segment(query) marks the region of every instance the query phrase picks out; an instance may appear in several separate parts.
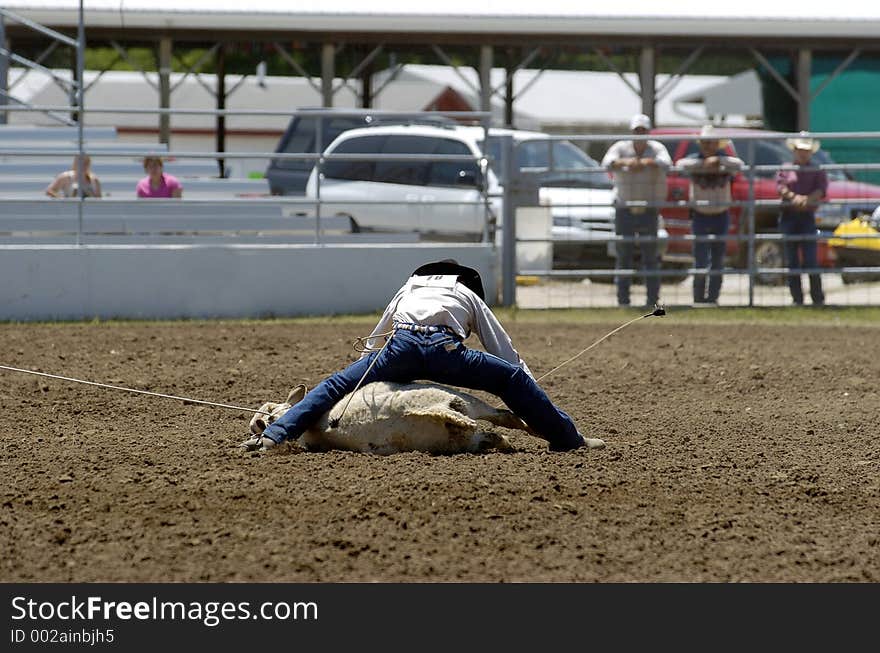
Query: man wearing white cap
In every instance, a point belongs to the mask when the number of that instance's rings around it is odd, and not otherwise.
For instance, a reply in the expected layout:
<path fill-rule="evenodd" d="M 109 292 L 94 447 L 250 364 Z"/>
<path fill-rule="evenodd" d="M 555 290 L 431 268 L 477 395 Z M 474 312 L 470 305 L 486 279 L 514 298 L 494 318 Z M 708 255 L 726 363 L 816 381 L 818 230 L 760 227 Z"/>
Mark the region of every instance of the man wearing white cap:
<path fill-rule="evenodd" d="M 820 148 L 820 142 L 801 132 L 798 137 L 787 139 L 786 146 L 793 151 L 795 168 L 780 170 L 777 174 L 777 190 L 783 202 L 779 220 L 779 228 L 784 237 L 785 265 L 792 270 L 818 268 L 815 213 L 819 200 L 826 195 L 828 184 L 827 173 L 811 164 L 812 155 Z M 809 280 L 812 305 L 820 306 L 825 303 L 820 273 L 809 273 Z M 788 283 L 793 302 L 797 305 L 802 305 L 804 300 L 800 272 L 788 274 Z"/>
<path fill-rule="evenodd" d="M 616 189 L 616 213 L 615 224 L 616 234 L 626 240 L 616 242 L 616 270 L 628 270 L 633 268 L 635 240 L 639 240 L 641 263 L 640 268 L 646 272 L 646 305 L 651 306 L 659 302 L 660 277 L 649 273 L 659 270 L 657 236 L 659 217 L 659 205 L 667 198 L 666 176 L 672 161 L 665 146 L 658 141 L 644 138 L 652 127 L 650 118 L 644 114 L 637 114 L 630 120 L 630 129 L 638 139 L 617 141 L 609 148 L 602 161 L 602 165 L 612 173 Z M 618 305 L 629 306 L 632 276 L 617 275 L 616 280 Z"/>

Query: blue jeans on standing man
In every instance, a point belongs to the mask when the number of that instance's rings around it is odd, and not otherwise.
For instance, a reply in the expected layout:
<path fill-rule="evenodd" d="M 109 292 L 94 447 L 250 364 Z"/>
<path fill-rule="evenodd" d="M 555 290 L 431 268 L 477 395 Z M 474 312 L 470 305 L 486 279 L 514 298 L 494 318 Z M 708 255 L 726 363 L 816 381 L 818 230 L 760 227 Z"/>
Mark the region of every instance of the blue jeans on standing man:
<path fill-rule="evenodd" d="M 706 273 L 695 273 L 693 281 L 693 302 L 698 303 L 718 303 L 722 281 L 726 243 L 723 237 L 727 235 L 730 219 L 728 210 L 718 214 L 704 214 L 691 210 L 692 234 L 698 238 L 712 235 L 716 236 L 718 240 L 695 240 L 693 245 L 694 267 L 699 270 L 708 270 L 711 272 L 706 290 Z"/>
<path fill-rule="evenodd" d="M 780 214 L 779 221 L 779 231 L 787 237 L 784 243 L 784 255 L 786 267 L 796 271 L 788 274 L 788 283 L 793 302 L 797 305 L 802 305 L 804 301 L 800 268 L 818 268 L 818 246 L 815 237 L 818 233 L 815 222 L 815 217 L 812 211 L 785 211 Z M 820 274 L 810 273 L 809 278 L 811 300 L 814 305 L 824 305 L 824 296 Z M 810 239 L 799 239 L 804 236 L 810 236 Z"/>
<path fill-rule="evenodd" d="M 467 348 L 457 336 L 445 332 L 425 333 L 397 330 L 383 351 L 371 353 L 324 380 L 275 422 L 267 427 L 262 435 L 278 443 L 299 437 L 342 398 L 354 389 L 375 358 L 379 357 L 361 385 L 377 381 L 407 383 L 417 380 L 428 380 L 444 384 L 486 391 L 500 397 L 510 409 L 538 434 L 550 443 L 551 449 L 564 450 L 582 446 L 583 440 L 570 417 L 555 406 L 538 384 L 520 367 L 488 353 Z"/>
<path fill-rule="evenodd" d="M 621 207 L 616 209 L 615 228 L 617 236 L 645 238 L 638 243 L 640 250 L 640 269 L 647 272 L 657 271 L 659 267 L 657 238 L 658 232 L 658 210 L 651 208 L 625 208 Z M 636 242 L 615 242 L 616 254 L 615 268 L 619 270 L 633 269 Z M 615 279 L 618 303 L 621 307 L 630 305 L 630 289 L 632 281 L 632 276 L 617 275 Z M 660 276 L 645 275 L 646 295 L 646 304 L 651 306 L 659 302 Z"/>

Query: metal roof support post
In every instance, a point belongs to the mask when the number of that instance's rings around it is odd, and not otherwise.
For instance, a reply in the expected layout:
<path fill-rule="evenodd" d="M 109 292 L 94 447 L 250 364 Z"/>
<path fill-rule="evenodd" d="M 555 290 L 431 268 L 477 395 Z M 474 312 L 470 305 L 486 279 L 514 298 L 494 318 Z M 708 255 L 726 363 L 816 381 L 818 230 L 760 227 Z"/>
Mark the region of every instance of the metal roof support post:
<path fill-rule="evenodd" d="M 491 100 L 493 91 L 491 83 L 491 72 L 493 65 L 493 47 L 490 45 L 482 45 L 480 49 L 480 66 L 479 70 L 480 84 L 480 110 L 486 112 L 491 111 Z"/>
<path fill-rule="evenodd" d="M 170 36 L 160 37 L 158 51 L 159 77 L 159 101 L 160 109 L 166 110 L 170 108 L 170 101 L 171 89 L 170 78 L 172 66 L 172 40 Z M 159 117 L 159 142 L 170 146 L 170 115 L 167 111 L 163 111 Z"/>
<path fill-rule="evenodd" d="M 215 72 L 217 81 L 216 92 L 216 107 L 220 112 L 216 117 L 216 152 L 225 152 L 226 130 L 226 118 L 225 113 L 221 113 L 226 110 L 226 81 L 225 77 L 226 71 L 226 44 L 222 44 L 216 53 L 215 66 Z M 225 158 L 217 158 L 219 173 L 220 178 L 226 178 L 225 162 Z"/>
<path fill-rule="evenodd" d="M 541 48 L 535 48 L 517 64 L 513 67 L 514 54 L 516 53 L 512 47 L 507 50 L 507 62 L 505 66 L 505 77 L 501 84 L 497 86 L 493 89 L 492 94 L 497 94 L 498 90 L 503 86 L 505 91 L 505 114 L 504 125 L 513 128 L 515 115 L 514 110 L 514 103 L 518 95 L 525 93 L 540 77 L 546 69 L 545 65 L 519 90 L 519 94 L 514 92 L 514 79 L 516 72 L 528 66 L 541 52 Z"/>
<path fill-rule="evenodd" d="M 354 92 L 359 102 L 360 108 L 371 108 L 374 96 L 373 89 L 373 70 L 374 62 L 377 57 L 384 49 L 384 44 L 380 44 L 374 48 L 349 72 L 348 77 L 344 79 L 342 84 L 333 92 L 335 93 L 344 86 L 349 86 Z M 349 84 L 350 79 L 357 79 L 360 84 L 359 88 Z"/>
<path fill-rule="evenodd" d="M 505 68 L 505 120 L 504 125 L 510 128 L 514 128 L 514 100 L 515 96 L 514 91 L 514 71 L 508 64 Z"/>
<path fill-rule="evenodd" d="M 362 108 L 372 108 L 373 102 L 373 73 L 372 66 L 369 66 L 360 73 L 361 81 L 361 91 L 360 104 Z"/>
<path fill-rule="evenodd" d="M 7 105 L 8 85 L 8 81 L 9 59 L 8 55 L 0 53 L 0 107 Z M 7 41 L 5 27 L 5 17 L 0 13 L 0 50 L 12 51 Z M 0 124 L 7 124 L 8 120 L 8 111 L 0 111 Z"/>
<path fill-rule="evenodd" d="M 322 106 L 328 108 L 333 107 L 333 82 L 335 75 L 335 46 L 331 43 L 323 43 L 321 51 L 321 67 L 322 77 L 321 84 Z"/>
<path fill-rule="evenodd" d="M 655 113 L 656 99 L 655 86 L 656 64 L 656 52 L 653 46 L 647 45 L 642 48 L 640 55 L 639 74 L 641 92 L 642 108 L 642 113 L 646 114 L 654 124 L 655 120 Z"/>
<path fill-rule="evenodd" d="M 798 51 L 796 80 L 797 78 L 797 102 L 798 106 L 797 113 L 797 129 L 800 131 L 810 131 L 810 108 L 812 95 L 810 85 L 811 81 L 812 53 L 811 49 L 803 48 Z"/>

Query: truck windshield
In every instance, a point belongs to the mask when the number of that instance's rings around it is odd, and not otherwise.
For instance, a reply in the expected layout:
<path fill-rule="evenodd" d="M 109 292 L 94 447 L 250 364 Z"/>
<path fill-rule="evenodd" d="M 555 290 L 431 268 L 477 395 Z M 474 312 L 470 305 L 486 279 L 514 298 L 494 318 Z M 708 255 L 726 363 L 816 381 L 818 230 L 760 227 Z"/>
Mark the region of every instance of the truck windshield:
<path fill-rule="evenodd" d="M 612 188 L 612 183 L 607 173 L 599 163 L 569 141 L 561 141 L 536 139 L 518 142 L 515 146 L 516 163 L 520 171 L 538 173 L 541 179 L 541 185 L 545 187 L 567 187 Z M 504 178 L 501 159 L 501 144 L 499 139 L 490 137 L 485 152 L 491 159 L 490 164 L 500 179 Z M 483 144 L 481 140 L 477 145 L 483 150 Z"/>

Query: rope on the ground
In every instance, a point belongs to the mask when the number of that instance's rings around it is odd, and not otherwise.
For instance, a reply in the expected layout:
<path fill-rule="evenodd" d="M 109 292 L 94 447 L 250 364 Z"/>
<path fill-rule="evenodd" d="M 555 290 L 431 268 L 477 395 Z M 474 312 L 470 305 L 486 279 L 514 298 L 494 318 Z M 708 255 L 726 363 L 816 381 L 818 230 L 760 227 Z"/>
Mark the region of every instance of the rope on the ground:
<path fill-rule="evenodd" d="M 3 365 L 0 365 L 0 369 L 34 375 L 94 386 L 119 390 L 129 392 L 183 401 L 186 402 L 242 411 L 247 411 L 270 415 L 270 412 L 252 409 L 252 408 L 194 399 L 185 397 L 166 394 L 130 388 L 57 375 Z"/>

